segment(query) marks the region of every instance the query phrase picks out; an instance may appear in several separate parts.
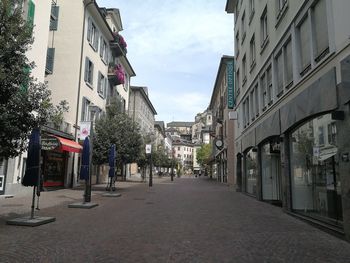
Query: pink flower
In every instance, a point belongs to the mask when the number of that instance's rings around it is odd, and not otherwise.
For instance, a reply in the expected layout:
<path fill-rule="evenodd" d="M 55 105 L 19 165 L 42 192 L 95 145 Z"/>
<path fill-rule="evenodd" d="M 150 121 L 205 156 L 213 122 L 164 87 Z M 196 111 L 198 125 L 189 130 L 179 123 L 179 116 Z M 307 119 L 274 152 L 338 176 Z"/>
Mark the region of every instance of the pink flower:
<path fill-rule="evenodd" d="M 117 77 L 118 81 L 120 84 L 124 84 L 125 82 L 125 75 L 123 67 L 119 64 L 117 65 L 116 65 L 115 69 L 115 73 Z"/>

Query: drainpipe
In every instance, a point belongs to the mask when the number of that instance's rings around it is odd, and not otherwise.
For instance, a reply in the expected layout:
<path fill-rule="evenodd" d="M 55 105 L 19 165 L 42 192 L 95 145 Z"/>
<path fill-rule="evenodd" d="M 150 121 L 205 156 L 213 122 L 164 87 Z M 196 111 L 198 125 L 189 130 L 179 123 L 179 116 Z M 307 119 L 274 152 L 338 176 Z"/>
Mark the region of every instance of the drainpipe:
<path fill-rule="evenodd" d="M 81 49 L 80 58 L 79 72 L 78 83 L 77 104 L 76 102 L 77 109 L 76 107 L 75 125 L 75 129 L 74 140 L 77 141 L 78 125 L 79 108 L 80 102 L 81 79 L 82 71 L 82 66 L 84 46 L 85 30 L 85 26 L 86 10 L 88 6 L 95 3 L 95 0 L 92 0 L 86 4 L 83 0 L 84 6 L 84 11 L 82 27 Z M 71 188 L 73 188 L 74 182 L 74 176 L 75 154 L 73 153 L 72 171 L 71 174 L 71 183 L 70 181 Z"/>

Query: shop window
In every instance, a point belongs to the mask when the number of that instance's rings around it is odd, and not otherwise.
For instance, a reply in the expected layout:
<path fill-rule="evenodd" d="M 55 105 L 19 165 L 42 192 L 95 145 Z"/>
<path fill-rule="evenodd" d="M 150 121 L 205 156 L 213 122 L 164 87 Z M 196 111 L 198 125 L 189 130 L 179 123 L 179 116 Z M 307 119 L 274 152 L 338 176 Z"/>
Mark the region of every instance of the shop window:
<path fill-rule="evenodd" d="M 336 141 L 336 133 L 335 124 L 331 117 L 330 113 L 317 118 L 313 119 L 303 124 L 292 132 L 290 138 L 291 145 L 290 150 L 292 205 L 293 211 L 312 217 L 335 224 L 342 220 L 341 185 L 339 166 L 339 155 L 338 146 L 333 143 Z M 334 130 L 325 137 L 324 127 L 328 127 L 328 132 Z"/>
<path fill-rule="evenodd" d="M 252 149 L 246 153 L 245 158 L 245 185 L 246 186 L 245 191 L 250 194 L 255 195 L 256 195 L 257 191 L 257 152 L 253 151 L 253 149 Z"/>

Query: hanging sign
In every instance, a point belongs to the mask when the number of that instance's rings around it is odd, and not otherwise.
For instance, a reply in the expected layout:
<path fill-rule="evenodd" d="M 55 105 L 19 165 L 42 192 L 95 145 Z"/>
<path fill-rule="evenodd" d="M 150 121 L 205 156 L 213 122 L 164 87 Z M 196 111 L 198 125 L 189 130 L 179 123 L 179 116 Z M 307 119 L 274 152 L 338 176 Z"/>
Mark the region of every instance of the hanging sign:
<path fill-rule="evenodd" d="M 90 135 L 91 122 L 89 121 L 82 121 L 84 122 L 80 122 L 80 134 L 79 139 L 82 140 L 86 140 L 84 139 Z"/>
<path fill-rule="evenodd" d="M 232 60 L 228 61 L 227 60 L 226 69 L 227 87 L 227 100 L 229 110 L 234 108 L 234 61 Z"/>
<path fill-rule="evenodd" d="M 51 136 L 42 136 L 41 139 L 41 150 L 50 151 L 55 149 L 59 147 L 60 146 L 60 142 L 59 142 L 58 138 Z"/>

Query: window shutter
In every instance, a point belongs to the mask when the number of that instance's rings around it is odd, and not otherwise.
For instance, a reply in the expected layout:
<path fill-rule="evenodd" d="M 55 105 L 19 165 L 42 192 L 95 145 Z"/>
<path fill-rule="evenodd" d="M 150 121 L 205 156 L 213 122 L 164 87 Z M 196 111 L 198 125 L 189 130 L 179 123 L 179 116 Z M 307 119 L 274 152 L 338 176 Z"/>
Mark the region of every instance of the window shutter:
<path fill-rule="evenodd" d="M 104 78 L 104 83 L 103 88 L 104 86 L 103 90 L 103 94 L 104 98 L 106 97 L 107 87 L 107 80 L 108 82 L 107 78 Z"/>
<path fill-rule="evenodd" d="M 89 60 L 86 56 L 85 63 L 85 68 L 84 77 L 84 81 L 88 82 L 86 81 L 88 81 L 89 69 Z"/>
<path fill-rule="evenodd" d="M 59 6 L 53 5 L 52 4 L 51 11 L 51 15 L 50 26 L 50 30 L 55 31 L 53 30 L 57 30 L 58 26 L 58 20 L 59 10 Z"/>
<path fill-rule="evenodd" d="M 300 36 L 300 45 L 301 65 L 301 71 L 302 71 L 307 67 L 309 66 L 310 62 L 310 35 L 308 19 L 307 17 L 302 23 L 299 28 Z"/>
<path fill-rule="evenodd" d="M 101 74 L 102 73 L 98 72 L 98 76 L 97 91 L 99 93 L 101 93 L 101 87 L 102 89 L 101 84 Z"/>
<path fill-rule="evenodd" d="M 283 65 L 282 52 L 280 52 L 277 57 L 276 60 L 277 68 L 276 66 L 277 76 L 277 94 L 279 94 L 283 89 Z"/>
<path fill-rule="evenodd" d="M 92 26 L 92 22 L 89 16 L 88 21 L 88 28 L 87 35 L 87 39 L 90 43 L 91 39 Z"/>
<path fill-rule="evenodd" d="M 35 9 L 35 5 L 32 0 L 29 0 L 28 3 L 28 8 L 27 19 L 28 23 L 32 26 L 34 25 L 34 21 Z"/>
<path fill-rule="evenodd" d="M 103 43 L 103 39 L 101 35 L 100 38 L 100 56 L 102 59 L 104 55 L 103 52 L 104 47 Z"/>
<path fill-rule="evenodd" d="M 316 52 L 315 56 L 317 57 L 323 53 L 329 46 L 328 33 L 327 15 L 326 8 L 326 1 L 324 0 L 319 0 L 313 10 L 315 30 L 316 40 Z"/>
<path fill-rule="evenodd" d="M 289 40 L 287 44 L 285 46 L 285 55 L 284 59 L 285 69 L 285 84 L 288 85 L 293 81 L 293 76 L 292 59 L 292 51 L 291 40 Z"/>
<path fill-rule="evenodd" d="M 90 84 L 93 85 L 93 75 L 94 69 L 94 65 L 91 61 L 91 75 Z"/>
<path fill-rule="evenodd" d="M 82 108 L 81 115 L 81 121 L 84 121 L 86 118 L 85 114 L 86 116 L 85 108 L 86 110 L 86 99 L 84 96 L 82 99 L 82 103 L 81 110 Z"/>
<path fill-rule="evenodd" d="M 99 32 L 96 28 L 95 34 L 94 41 L 93 45 L 95 49 L 95 51 L 98 51 L 99 35 Z"/>
<path fill-rule="evenodd" d="M 55 48 L 48 48 L 47 50 L 46 65 L 46 69 L 49 74 L 52 74 L 53 70 L 54 62 Z"/>

